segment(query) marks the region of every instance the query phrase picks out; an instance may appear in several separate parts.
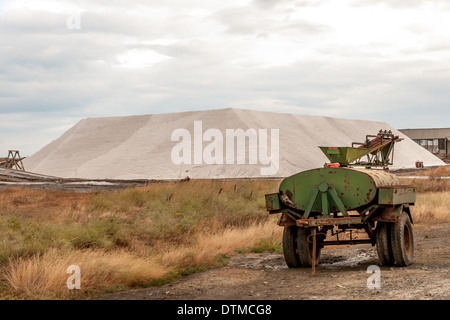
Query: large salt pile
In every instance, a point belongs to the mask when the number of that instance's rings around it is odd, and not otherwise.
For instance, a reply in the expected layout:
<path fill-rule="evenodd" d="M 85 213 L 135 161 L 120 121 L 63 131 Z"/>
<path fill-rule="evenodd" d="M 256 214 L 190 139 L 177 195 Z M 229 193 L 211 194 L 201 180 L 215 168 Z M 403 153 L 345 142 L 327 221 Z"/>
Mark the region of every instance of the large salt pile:
<path fill-rule="evenodd" d="M 217 110 L 119 117 L 91 118 L 82 120 L 58 138 L 33 155 L 24 160 L 24 164 L 28 171 L 54 176 L 70 178 L 103 179 L 181 179 L 187 176 L 191 178 L 235 178 L 258 177 L 285 177 L 304 170 L 320 167 L 328 160 L 317 146 L 351 146 L 351 142 L 364 142 L 366 134 L 377 134 L 380 129 L 389 130 L 405 139 L 396 145 L 394 155 L 394 164 L 391 168 L 413 168 L 417 160 L 422 161 L 425 166 L 445 165 L 441 160 L 386 123 L 361 120 L 351 120 L 317 116 L 311 116 L 233 109 L 221 109 Z M 229 140 L 227 134 L 230 130 L 235 133 L 239 130 L 248 133 L 255 133 L 258 143 L 252 145 L 247 138 L 244 165 L 237 160 L 239 144 L 238 138 Z M 227 149 L 227 143 L 234 140 L 234 149 Z M 279 155 L 276 154 L 275 142 L 279 142 Z"/>

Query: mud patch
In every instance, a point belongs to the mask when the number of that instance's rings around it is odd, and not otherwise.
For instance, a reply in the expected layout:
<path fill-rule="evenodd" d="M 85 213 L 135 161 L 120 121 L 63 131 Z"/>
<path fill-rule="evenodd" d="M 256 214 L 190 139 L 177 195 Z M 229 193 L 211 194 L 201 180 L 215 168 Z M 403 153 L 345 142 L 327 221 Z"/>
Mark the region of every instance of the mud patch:
<path fill-rule="evenodd" d="M 284 255 L 278 254 L 256 253 L 258 254 L 248 254 L 231 257 L 228 262 L 228 266 L 232 268 L 242 268 L 254 270 L 279 270 L 288 269 L 283 256 Z"/>
<path fill-rule="evenodd" d="M 365 265 L 376 264 L 378 263 L 378 257 L 375 248 L 369 245 L 364 248 L 348 248 L 342 249 L 336 253 L 331 252 L 326 255 L 322 254 L 320 266 L 324 268 L 328 268 L 331 269 L 336 268 L 361 266 Z"/>

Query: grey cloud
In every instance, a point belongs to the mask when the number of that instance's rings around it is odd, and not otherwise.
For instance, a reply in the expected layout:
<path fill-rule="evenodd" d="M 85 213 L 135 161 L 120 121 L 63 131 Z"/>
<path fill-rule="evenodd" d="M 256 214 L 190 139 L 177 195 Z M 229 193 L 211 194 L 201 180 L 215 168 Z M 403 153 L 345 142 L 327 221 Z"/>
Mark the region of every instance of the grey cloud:
<path fill-rule="evenodd" d="M 315 35 L 319 33 L 325 32 L 330 30 L 328 26 L 303 19 L 289 19 L 288 12 L 283 10 L 279 12 L 273 12 L 272 15 L 268 16 L 265 11 L 260 11 L 251 6 L 247 6 L 245 7 L 235 7 L 222 10 L 214 14 L 213 17 L 227 27 L 227 32 L 234 34 L 251 34 L 255 35 L 262 34 L 281 34 L 304 35 Z"/>
<path fill-rule="evenodd" d="M 272 9 L 276 6 L 287 5 L 294 7 L 314 7 L 319 6 L 325 1 L 321 0 L 253 0 L 253 4 L 258 7 L 264 9 Z"/>
<path fill-rule="evenodd" d="M 218 20 L 221 23 L 227 27 L 227 32 L 231 33 L 242 34 L 254 34 L 261 30 L 263 30 L 267 27 L 269 23 L 269 19 L 266 15 L 259 13 L 254 8 L 250 6 L 244 7 L 238 7 L 228 8 L 215 13 L 214 12 L 213 18 Z"/>
<path fill-rule="evenodd" d="M 68 3 L 70 3 L 82 8 L 98 8 L 103 9 L 105 8 L 126 10 L 132 8 L 160 7 L 164 7 L 167 8 L 168 4 L 166 0 L 152 0 L 151 2 L 147 0 L 96 0 L 95 2 L 88 0 L 64 0 Z M 210 6 L 215 6 L 222 1 L 206 0 L 197 0 L 193 1 L 181 0 L 170 0 L 170 7 L 174 9 L 179 8 L 204 8 Z"/>
<path fill-rule="evenodd" d="M 288 20 L 276 27 L 273 31 L 283 33 L 287 33 L 293 35 L 318 35 L 316 34 L 327 32 L 332 29 L 328 26 L 319 24 L 304 20 Z"/>
<path fill-rule="evenodd" d="M 255 6 L 266 9 L 270 9 L 278 5 L 281 5 L 287 3 L 293 4 L 296 2 L 292 0 L 253 0 L 253 2 L 255 5 Z"/>
<path fill-rule="evenodd" d="M 430 5 L 435 6 L 441 8 L 450 8 L 448 1 L 442 0 L 355 0 L 351 3 L 355 6 L 379 5 L 382 4 L 389 6 L 393 8 L 401 9 L 414 8 L 419 8 L 425 5 Z"/>
<path fill-rule="evenodd" d="M 426 113 L 430 102 L 444 115 L 448 112 L 448 103 L 450 95 L 445 89 L 445 85 L 450 79 L 450 74 L 443 75 L 438 81 L 431 74 L 425 80 L 421 75 L 422 70 L 429 70 L 430 65 L 437 67 L 436 63 L 428 61 L 414 61 L 408 62 L 398 61 L 389 63 L 372 61 L 332 61 L 311 59 L 286 67 L 246 70 L 245 75 L 242 70 L 225 65 L 212 67 L 196 65 L 197 69 L 184 63 L 177 65 L 161 65 L 157 73 L 147 73 L 145 83 L 153 83 L 157 80 L 171 93 L 157 101 L 162 105 L 169 105 L 171 109 L 181 105 L 188 108 L 207 106 L 211 108 L 224 107 L 257 107 L 258 100 L 279 101 L 273 108 L 291 110 L 296 105 L 300 111 L 308 108 L 333 116 L 362 119 L 367 118 L 384 121 L 388 118 L 394 125 L 404 126 L 411 111 Z M 411 118 L 409 126 L 425 126 L 421 119 Z M 175 78 L 174 74 L 183 75 Z M 268 105 L 260 105 L 261 109 Z"/>
<path fill-rule="evenodd" d="M 0 136 L 4 138 L 0 142 L 0 156 L 6 156 L 5 151 L 13 149 L 19 149 L 22 156 L 29 156 L 51 141 L 56 139 L 66 130 L 80 120 L 76 117 L 71 117 L 67 115 L 61 115 L 55 116 L 43 112 L 40 114 L 33 113 L 29 114 L 18 113 L 4 114 L 0 117 Z"/>
<path fill-rule="evenodd" d="M 152 21 L 123 12 L 107 11 L 85 11 L 82 15 L 82 29 L 78 33 L 66 29 L 65 14 L 33 13 L 31 22 L 19 14 L 0 20 L 0 124 L 7 122 L 16 132 L 0 129 L 0 135 L 4 141 L 15 141 L 32 152 L 57 137 L 63 130 L 58 128 L 63 124 L 69 124 L 84 117 L 171 112 L 229 107 L 263 109 L 273 111 L 321 114 L 331 116 L 387 121 L 397 127 L 447 126 L 450 94 L 446 87 L 450 80 L 450 71 L 437 59 L 413 59 L 414 55 L 397 60 L 385 59 L 381 51 L 390 44 L 382 43 L 350 47 L 340 43 L 319 44 L 313 48 L 315 53 L 287 66 L 250 68 L 232 61 L 247 49 L 236 44 L 237 39 L 255 39 L 258 34 L 270 41 L 272 34 L 292 36 L 324 35 L 329 28 L 313 21 L 284 19 L 286 11 L 275 6 L 273 12 L 254 6 L 233 7 L 202 16 L 197 22 L 192 16 L 173 11 L 168 18 Z M 149 67 L 129 70 L 117 67 L 116 57 L 131 49 L 152 50 L 172 58 Z M 447 50 L 448 43 L 441 41 L 424 45 L 422 53 L 432 50 Z M 150 44 L 155 40 L 173 37 L 173 41 L 168 44 Z M 34 148 L 25 142 L 25 136 L 32 136 Z M 125 1 L 113 1 L 112 6 L 124 5 Z M 202 31 L 204 27 L 214 26 L 218 29 Z M 22 141 L 13 139 L 21 131 Z M 47 128 L 53 128 L 51 132 L 42 133 Z M 133 4 L 145 5 L 140 1 Z M 165 6 L 160 0 L 157 4 Z"/>
<path fill-rule="evenodd" d="M 50 33 L 61 33 L 67 31 L 66 20 L 68 16 L 60 14 L 41 11 L 34 11 L 23 8 L 25 9 L 8 11 L 0 13 L 0 30 L 2 33 L 17 34 L 35 34 L 52 32 Z"/>

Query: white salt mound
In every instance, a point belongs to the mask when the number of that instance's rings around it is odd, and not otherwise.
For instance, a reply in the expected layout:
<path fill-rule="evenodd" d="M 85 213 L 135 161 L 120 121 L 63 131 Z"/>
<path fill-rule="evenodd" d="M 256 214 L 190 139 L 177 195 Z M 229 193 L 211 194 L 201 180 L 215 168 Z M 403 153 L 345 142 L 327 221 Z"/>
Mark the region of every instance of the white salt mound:
<path fill-rule="evenodd" d="M 225 152 L 226 129 L 256 129 L 266 129 L 268 133 L 268 155 L 270 155 L 270 134 L 272 129 L 279 129 L 279 171 L 272 177 L 286 177 L 304 170 L 322 167 L 328 160 L 317 146 L 351 146 L 351 142 L 364 142 L 366 134 L 376 135 L 380 129 L 388 130 L 405 139 L 395 145 L 393 169 L 402 168 L 414 168 L 416 160 L 423 161 L 425 166 L 446 165 L 442 161 L 397 130 L 384 122 L 353 120 L 316 116 L 311 116 L 233 109 L 220 109 L 217 110 L 119 117 L 91 118 L 83 119 L 57 139 L 23 161 L 27 171 L 66 178 L 107 179 L 181 179 L 187 176 L 191 178 L 240 178 L 263 177 L 260 169 L 271 165 L 255 164 L 248 164 L 248 150 L 245 164 L 237 164 L 237 160 L 230 164 L 193 164 L 174 164 L 171 157 L 172 149 L 180 142 L 171 140 L 173 131 L 180 128 L 188 130 L 194 139 L 194 121 L 202 121 L 203 134 L 209 128 L 217 129 L 222 132 Z M 211 142 L 203 141 L 203 150 Z M 192 141 L 192 160 L 194 152 L 194 145 Z"/>

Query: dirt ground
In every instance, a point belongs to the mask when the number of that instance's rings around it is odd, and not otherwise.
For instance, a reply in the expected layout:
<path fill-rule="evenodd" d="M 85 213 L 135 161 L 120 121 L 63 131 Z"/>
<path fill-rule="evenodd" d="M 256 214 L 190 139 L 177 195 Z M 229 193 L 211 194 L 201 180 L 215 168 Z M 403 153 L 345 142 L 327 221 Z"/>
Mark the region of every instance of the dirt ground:
<path fill-rule="evenodd" d="M 368 244 L 348 246 L 329 246 L 322 250 L 320 263 L 313 277 L 310 268 L 289 269 L 286 265 L 282 254 L 261 253 L 255 254 L 237 254 L 229 259 L 227 266 L 183 277 L 167 285 L 105 295 L 100 299 L 113 300 L 259 300 L 305 300 L 370 299 L 408 300 L 412 299 L 427 300 L 450 300 L 450 223 L 431 225 L 414 225 L 414 264 L 407 267 L 380 267 L 380 289 L 368 288 L 367 281 L 374 273 L 368 273 L 368 267 L 379 263 L 375 247 Z"/>

